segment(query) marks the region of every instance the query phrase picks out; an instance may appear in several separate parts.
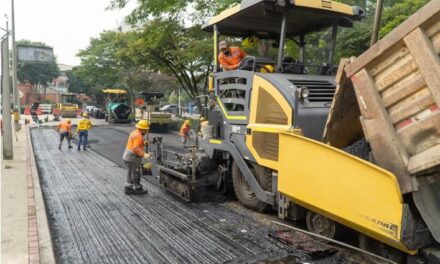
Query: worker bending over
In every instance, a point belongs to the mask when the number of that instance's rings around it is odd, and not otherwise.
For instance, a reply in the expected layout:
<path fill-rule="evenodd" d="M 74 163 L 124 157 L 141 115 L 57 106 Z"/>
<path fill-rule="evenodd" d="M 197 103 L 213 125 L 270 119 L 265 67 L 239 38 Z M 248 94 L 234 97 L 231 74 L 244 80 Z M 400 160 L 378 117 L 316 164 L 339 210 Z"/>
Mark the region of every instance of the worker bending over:
<path fill-rule="evenodd" d="M 144 141 L 143 136 L 148 132 L 149 128 L 149 122 L 146 120 L 140 120 L 136 126 L 137 129 L 132 132 L 129 136 L 128 140 L 127 145 L 122 158 L 124 161 L 128 168 L 127 183 L 124 190 L 125 194 L 146 194 L 148 190 L 144 190 L 140 182 L 141 178 L 141 174 L 142 158 L 149 159 L 149 154 L 144 151 Z"/>
<path fill-rule="evenodd" d="M 71 147 L 72 149 L 71 140 L 71 121 L 70 119 L 66 119 L 66 120 L 61 122 L 57 127 L 57 131 L 59 132 L 60 136 L 59 148 L 61 151 L 62 144 L 64 140 L 64 138 L 66 138 L 69 150 Z"/>
<path fill-rule="evenodd" d="M 241 62 L 243 58 L 247 56 L 247 55 L 243 50 L 238 47 L 229 47 L 228 43 L 225 41 L 221 41 L 219 44 L 220 54 L 219 52 L 218 59 L 220 64 L 225 71 L 237 69 Z"/>
<path fill-rule="evenodd" d="M 190 124 L 190 120 L 185 120 L 180 129 L 179 133 L 181 137 L 181 142 L 182 142 L 184 146 L 189 139 L 189 132 L 191 128 Z"/>
<path fill-rule="evenodd" d="M 88 131 L 92 126 L 92 124 L 90 120 L 89 121 L 89 116 L 87 112 L 85 112 L 83 113 L 83 117 L 78 123 L 77 129 L 76 133 L 78 134 L 78 146 L 77 150 L 80 151 L 81 144 L 83 144 L 83 150 L 87 150 L 86 149 L 88 142 Z"/>

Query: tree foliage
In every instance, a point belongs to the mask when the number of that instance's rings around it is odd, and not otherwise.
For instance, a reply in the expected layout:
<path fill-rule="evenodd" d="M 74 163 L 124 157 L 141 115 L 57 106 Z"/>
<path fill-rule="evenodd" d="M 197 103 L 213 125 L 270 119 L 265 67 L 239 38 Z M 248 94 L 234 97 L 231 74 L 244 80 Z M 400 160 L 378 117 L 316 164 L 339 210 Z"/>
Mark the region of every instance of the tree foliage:
<path fill-rule="evenodd" d="M 74 67 L 74 68 L 68 71 L 66 71 L 66 75 L 68 79 L 68 91 L 72 93 L 81 93 L 88 92 L 90 95 L 91 87 L 91 86 L 84 82 L 79 72 L 79 67 Z"/>
<path fill-rule="evenodd" d="M 111 87 L 121 79 L 120 70 L 121 64 L 117 57 L 117 52 L 124 47 L 122 43 L 122 33 L 111 31 L 105 31 L 100 34 L 99 38 L 92 38 L 89 45 L 86 49 L 80 51 L 78 54 L 81 60 L 81 66 L 75 70 L 75 75 L 81 79 L 86 84 L 96 88 L 102 88 Z"/>
<path fill-rule="evenodd" d="M 69 84 L 69 90 L 73 92 L 85 92 L 91 95 L 100 96 L 101 90 L 105 88 L 124 88 L 128 89 L 132 95 L 142 91 L 167 91 L 175 88 L 176 79 L 166 74 L 147 67 L 148 66 L 141 54 L 137 54 L 133 47 L 139 40 L 139 33 L 133 32 L 122 32 L 106 31 L 101 33 L 98 38 L 92 38 L 88 47 L 77 54 L 81 60 L 81 65 L 68 72 Z"/>
<path fill-rule="evenodd" d="M 175 19 L 179 17 L 192 20 L 192 21 L 205 22 L 206 18 L 222 11 L 231 6 L 240 2 L 240 0 L 221 0 L 217 1 L 205 0 L 138 0 L 138 5 L 127 18 L 128 21 L 133 24 L 145 23 L 152 17 L 168 17 L 168 18 L 172 17 Z M 124 8 L 130 0 L 111 0 L 109 9 L 113 9 Z"/>
<path fill-rule="evenodd" d="M 408 18 L 412 14 L 414 13 L 427 3 L 430 1 L 428 0 L 407 0 L 403 1 L 395 1 L 395 4 L 386 9 L 383 15 L 382 26 L 380 32 L 380 37 L 383 37 L 390 32 Z"/>
<path fill-rule="evenodd" d="M 141 31 L 136 32 L 136 40 L 130 43 L 126 56 L 131 58 L 136 66 L 144 66 L 156 72 L 160 72 L 165 73 L 174 77 L 181 88 L 193 99 L 200 94 L 199 90 L 206 91 L 207 85 L 207 75 L 209 74 L 211 61 L 212 57 L 210 35 L 202 32 L 199 25 L 194 26 L 190 28 L 183 28 L 179 23 L 174 20 L 168 20 L 159 18 L 149 22 L 143 27 Z"/>
<path fill-rule="evenodd" d="M 113 87 L 117 85 L 124 85 L 136 92 L 145 90 L 168 91 L 179 88 L 186 92 L 194 101 L 201 91 L 206 91 L 207 85 L 207 77 L 209 73 L 212 56 L 210 35 L 202 32 L 199 25 L 189 28 L 185 28 L 175 20 L 158 18 L 147 23 L 137 31 L 125 32 L 117 32 L 109 31 L 101 33 L 100 37 L 92 39 L 89 46 L 77 54 L 81 59 L 81 65 L 73 72 L 74 76 L 80 79 L 82 83 L 90 87 L 93 93 L 105 87 Z"/>
<path fill-rule="evenodd" d="M 137 6 L 127 18 L 135 30 L 128 32 L 105 31 L 97 38 L 91 39 L 89 46 L 77 54 L 81 59 L 81 65 L 68 73 L 71 78 L 71 90 L 80 89 L 96 92 L 105 87 L 126 86 L 135 91 L 171 91 L 179 88 L 186 92 L 190 99 L 194 100 L 200 95 L 206 93 L 207 85 L 207 77 L 212 69 L 212 35 L 201 31 L 201 24 L 206 22 L 207 18 L 224 10 L 232 5 L 240 2 L 240 0 L 220 0 L 216 1 L 200 0 L 132 0 L 137 2 Z M 345 4 L 362 6 L 366 11 L 366 18 L 360 22 L 355 22 L 353 28 L 339 28 L 335 64 L 342 57 L 358 56 L 369 47 L 376 1 L 372 0 L 339 0 Z M 397 26 L 429 0 L 385 0 L 380 38 Z M 331 29 L 311 34 L 306 37 L 306 58 L 308 62 L 321 63 L 327 60 Z M 298 48 L 293 40 L 287 40 L 286 55 L 296 57 L 298 53 Z M 116 9 L 125 7 L 129 0 L 110 0 L 109 9 Z M 258 53 L 258 46 L 244 47 L 251 54 Z M 272 49 L 267 55 L 275 56 L 277 51 Z M 232 39 L 239 45 L 242 39 Z"/>

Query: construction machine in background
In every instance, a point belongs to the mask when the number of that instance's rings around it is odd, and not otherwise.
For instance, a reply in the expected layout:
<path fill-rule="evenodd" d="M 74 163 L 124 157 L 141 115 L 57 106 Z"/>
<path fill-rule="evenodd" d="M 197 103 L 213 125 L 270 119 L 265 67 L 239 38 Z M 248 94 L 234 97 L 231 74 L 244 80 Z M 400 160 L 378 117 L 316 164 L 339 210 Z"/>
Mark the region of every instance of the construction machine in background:
<path fill-rule="evenodd" d="M 55 107 L 59 109 L 59 115 L 63 118 L 76 118 L 78 114 L 79 108 L 79 107 L 76 100 L 76 94 L 74 93 L 65 93 L 61 94 L 61 102 Z"/>
<path fill-rule="evenodd" d="M 263 211 L 271 208 L 277 210 L 279 218 L 305 222 L 309 231 L 331 238 L 335 238 L 341 225 L 359 234 L 359 247 L 401 263 L 406 258 L 427 263 L 439 263 L 438 253 L 440 213 L 440 150 L 440 123 L 438 110 L 440 90 L 440 67 L 438 37 L 440 30 L 440 1 L 432 1 L 357 59 L 343 61 L 339 68 L 333 65 L 333 57 L 338 27 L 349 27 L 364 16 L 363 9 L 331 1 L 308 0 L 304 1 L 244 0 L 239 4 L 210 19 L 203 29 L 214 33 L 214 57 L 217 70 L 217 47 L 219 34 L 243 38 L 250 36 L 278 41 L 278 59 L 247 56 L 236 71 L 214 72 L 211 82 L 211 108 L 203 114 L 209 121 L 204 134 L 190 149 L 189 153 L 177 154 L 163 148 L 160 137 L 153 139 L 158 174 L 163 187 L 188 201 L 194 200 L 200 187 L 215 186 L 220 190 L 233 189 L 240 203 L 254 210 Z M 332 30 L 327 62 L 316 66 L 307 64 L 305 58 L 306 39 L 308 34 L 322 32 L 327 29 Z M 284 57 L 285 39 L 293 40 L 299 47 L 298 60 Z M 262 71 L 268 64 L 275 68 L 275 74 Z"/>
<path fill-rule="evenodd" d="M 128 92 L 122 89 L 105 89 L 101 91 L 105 94 L 105 117 L 104 117 L 107 122 L 111 124 L 116 123 L 131 123 L 131 117 L 132 109 L 129 105 Z"/>
<path fill-rule="evenodd" d="M 172 117 L 171 113 L 165 112 L 160 110 L 160 99 L 164 97 L 164 94 L 160 92 L 143 92 L 139 94 L 143 97 L 136 100 L 135 117 L 136 121 L 143 119 L 148 120 L 150 124 L 151 129 L 155 130 L 159 129 L 163 130 L 167 130 L 169 126 L 172 122 Z"/>

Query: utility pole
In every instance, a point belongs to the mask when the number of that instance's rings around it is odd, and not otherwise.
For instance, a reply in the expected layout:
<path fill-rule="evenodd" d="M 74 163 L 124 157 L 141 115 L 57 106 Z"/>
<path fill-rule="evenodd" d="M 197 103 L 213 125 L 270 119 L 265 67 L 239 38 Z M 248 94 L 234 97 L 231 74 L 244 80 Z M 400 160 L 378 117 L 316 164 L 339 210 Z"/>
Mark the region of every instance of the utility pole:
<path fill-rule="evenodd" d="M 12 39 L 12 85 L 14 101 L 14 106 L 18 111 L 18 116 L 20 116 L 20 97 L 19 92 L 17 86 L 17 53 L 16 49 L 15 32 L 15 17 L 14 0 L 11 0 L 11 19 L 12 35 L 11 33 Z"/>
<path fill-rule="evenodd" d="M 10 88 L 10 78 L 9 55 L 9 45 L 8 40 L 9 34 L 8 23 L 6 23 L 6 34 L 2 38 L 1 42 L 2 72 L 2 113 L 3 133 L 2 137 L 3 141 L 3 160 L 9 160 L 13 159 L 13 154 L 12 131 L 11 115 Z"/>
<path fill-rule="evenodd" d="M 373 28 L 372 37 L 371 39 L 370 46 L 373 46 L 378 40 L 378 34 L 379 34 L 381 18 L 383 6 L 383 0 L 377 0 L 376 6 L 374 23 Z"/>
<path fill-rule="evenodd" d="M 18 92 L 17 85 L 17 45 L 15 42 L 15 17 L 14 0 L 11 0 L 11 13 L 12 31 L 12 35 L 11 33 L 12 39 L 12 86 L 14 97 L 14 104 L 18 111 L 19 117 L 20 115 L 20 93 Z"/>

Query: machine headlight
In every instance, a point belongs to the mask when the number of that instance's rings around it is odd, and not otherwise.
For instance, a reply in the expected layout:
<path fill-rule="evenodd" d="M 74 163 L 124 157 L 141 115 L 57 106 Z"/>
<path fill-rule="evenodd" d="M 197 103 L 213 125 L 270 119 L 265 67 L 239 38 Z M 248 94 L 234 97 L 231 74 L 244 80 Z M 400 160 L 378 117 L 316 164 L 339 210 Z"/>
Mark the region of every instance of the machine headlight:
<path fill-rule="evenodd" d="M 301 97 L 303 100 L 309 97 L 310 93 L 309 89 L 305 88 L 304 87 L 301 91 Z"/>
<path fill-rule="evenodd" d="M 276 4 L 282 7 L 285 7 L 287 3 L 286 0 L 277 0 L 276 2 L 278 3 Z"/>
<path fill-rule="evenodd" d="M 300 101 L 303 101 L 309 97 L 310 93 L 309 89 L 305 87 L 301 87 L 297 88 L 297 89 L 295 93 L 296 98 Z"/>

